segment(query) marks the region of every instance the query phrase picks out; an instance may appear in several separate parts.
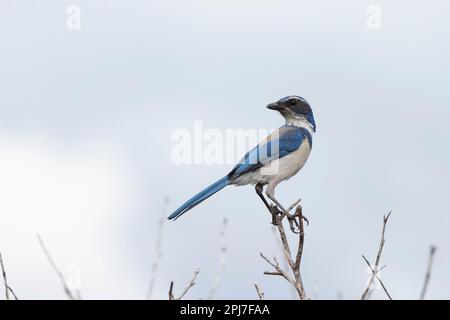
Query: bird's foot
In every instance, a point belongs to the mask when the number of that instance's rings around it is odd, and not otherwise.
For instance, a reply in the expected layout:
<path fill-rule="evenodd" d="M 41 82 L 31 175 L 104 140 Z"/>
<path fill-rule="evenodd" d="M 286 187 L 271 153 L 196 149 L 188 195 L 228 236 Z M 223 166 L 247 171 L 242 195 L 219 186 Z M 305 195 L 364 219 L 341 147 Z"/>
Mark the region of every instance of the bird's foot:
<path fill-rule="evenodd" d="M 271 205 L 270 207 L 270 211 L 272 215 L 272 224 L 277 227 L 279 223 L 282 223 L 283 218 L 286 217 L 289 223 L 290 228 L 292 232 L 298 234 L 300 229 L 299 223 L 298 223 L 296 214 L 291 214 L 287 212 L 283 211 L 282 211 L 275 205 Z"/>
<path fill-rule="evenodd" d="M 301 209 L 301 208 L 295 211 L 296 212 L 292 214 L 290 213 L 285 211 L 281 211 L 276 205 L 270 205 L 270 212 L 272 215 L 272 225 L 277 226 L 283 219 L 285 217 L 287 218 L 290 228 L 290 229 L 293 233 L 298 234 L 300 233 L 300 218 L 304 220 L 308 226 L 309 224 L 309 220 L 302 214 Z"/>
<path fill-rule="evenodd" d="M 296 234 L 299 234 L 300 232 L 300 226 L 299 221 L 297 218 L 297 216 L 290 216 L 292 217 L 287 217 L 290 227 L 291 231 Z M 307 218 L 303 216 L 302 215 L 302 218 L 306 223 L 308 227 L 309 223 L 309 222 Z"/>
<path fill-rule="evenodd" d="M 290 227 L 291 231 L 296 234 L 299 234 L 300 232 L 300 227 L 298 222 L 296 218 L 294 217 L 287 217 Z"/>
<path fill-rule="evenodd" d="M 279 210 L 277 206 L 273 205 L 270 205 L 270 212 L 272 215 L 272 224 L 275 226 L 277 226 L 279 222 L 280 221 L 281 221 L 280 217 L 283 213 L 283 212 Z"/>
<path fill-rule="evenodd" d="M 290 228 L 293 233 L 298 234 L 300 233 L 300 219 L 301 219 L 306 222 L 307 226 L 309 225 L 309 221 L 308 218 L 303 215 L 301 207 L 297 207 L 297 208 L 294 214 L 286 213 L 286 216 L 290 225 Z"/>
<path fill-rule="evenodd" d="M 306 222 L 307 226 L 309 226 L 309 220 L 307 219 L 308 218 L 302 215 L 302 219 Z"/>

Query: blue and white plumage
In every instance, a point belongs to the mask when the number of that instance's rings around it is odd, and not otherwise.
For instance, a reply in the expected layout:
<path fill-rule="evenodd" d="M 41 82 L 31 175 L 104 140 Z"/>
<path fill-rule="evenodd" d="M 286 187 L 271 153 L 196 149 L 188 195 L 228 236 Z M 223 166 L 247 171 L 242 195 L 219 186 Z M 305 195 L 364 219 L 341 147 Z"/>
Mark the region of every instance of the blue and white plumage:
<path fill-rule="evenodd" d="M 255 190 L 269 209 L 268 204 L 262 193 L 262 188 L 266 186 L 266 194 L 282 211 L 286 211 L 275 198 L 275 188 L 281 182 L 295 175 L 305 164 L 309 156 L 312 146 L 312 136 L 316 129 L 313 113 L 309 103 L 300 96 L 289 96 L 270 104 L 266 108 L 279 111 L 286 120 L 286 124 L 276 130 L 254 148 L 247 153 L 244 157 L 228 174 L 193 197 L 172 213 L 168 218 L 174 220 L 228 185 L 256 185 Z"/>

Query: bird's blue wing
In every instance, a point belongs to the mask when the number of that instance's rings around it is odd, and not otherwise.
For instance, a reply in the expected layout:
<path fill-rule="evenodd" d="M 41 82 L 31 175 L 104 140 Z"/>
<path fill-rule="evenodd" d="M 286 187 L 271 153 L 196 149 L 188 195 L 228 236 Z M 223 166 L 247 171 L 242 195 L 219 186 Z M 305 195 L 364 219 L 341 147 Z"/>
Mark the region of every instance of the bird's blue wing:
<path fill-rule="evenodd" d="M 232 170 L 227 176 L 232 179 L 257 169 L 272 161 L 283 157 L 298 149 L 304 140 L 304 139 L 308 139 L 311 147 L 311 136 L 307 130 L 293 126 L 283 126 L 275 132 L 267 137 L 266 139 L 257 146 L 248 152 L 244 157 Z"/>

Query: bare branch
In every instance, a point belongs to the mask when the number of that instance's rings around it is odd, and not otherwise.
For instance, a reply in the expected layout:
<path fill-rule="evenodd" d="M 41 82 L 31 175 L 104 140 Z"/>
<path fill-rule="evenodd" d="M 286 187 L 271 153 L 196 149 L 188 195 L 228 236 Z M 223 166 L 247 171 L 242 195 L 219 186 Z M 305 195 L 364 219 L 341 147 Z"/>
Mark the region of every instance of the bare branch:
<path fill-rule="evenodd" d="M 301 201 L 301 198 L 300 198 L 297 200 L 292 204 L 291 205 L 288 209 L 288 212 L 292 211 Z"/>
<path fill-rule="evenodd" d="M 296 209 L 296 215 L 298 219 L 299 228 L 297 253 L 295 263 L 292 271 L 293 271 L 296 281 L 296 285 L 299 291 L 300 299 L 305 300 L 303 299 L 308 299 L 305 292 L 301 275 L 300 269 L 304 243 L 304 219 L 302 211 L 302 208 L 299 204 Z"/>
<path fill-rule="evenodd" d="M 156 256 L 151 268 L 151 274 L 150 281 L 147 293 L 147 299 L 151 299 L 153 295 L 154 287 L 156 279 L 156 275 L 160 262 L 162 258 L 162 253 L 161 248 L 163 236 L 163 231 L 166 220 L 167 206 L 170 202 L 170 198 L 166 197 L 164 200 L 164 204 L 162 212 L 160 217 L 158 221 L 158 227 L 157 238 L 155 248 L 155 252 Z"/>
<path fill-rule="evenodd" d="M 57 266 L 53 259 L 52 258 L 46 246 L 45 245 L 43 240 L 40 235 L 37 235 L 38 241 L 47 259 L 55 272 L 59 278 L 61 283 L 63 287 L 64 292 L 69 299 L 72 300 L 76 300 L 75 296 L 74 295 L 69 288 L 66 282 L 65 278 L 63 274 Z"/>
<path fill-rule="evenodd" d="M 297 208 L 297 215 L 298 213 L 300 228 L 299 237 L 298 242 L 299 240 L 296 258 L 294 266 L 296 270 L 300 270 L 301 258 L 302 258 L 304 241 L 304 225 L 302 213 L 302 209 L 299 205 Z"/>
<path fill-rule="evenodd" d="M 258 295 L 259 300 L 264 300 L 264 293 L 257 283 L 255 282 L 254 284 L 256 291 Z"/>
<path fill-rule="evenodd" d="M 182 293 L 177 300 L 181 300 L 191 288 L 195 285 L 195 281 L 199 273 L 199 272 L 198 268 L 194 273 L 193 277 L 188 285 L 183 291 Z"/>
<path fill-rule="evenodd" d="M 0 252 L 0 264 L 2 272 L 3 279 L 4 283 L 5 291 L 5 296 L 6 300 L 8 300 L 10 299 L 9 296 L 8 281 L 7 283 L 6 271 L 4 266 L 2 256 Z"/>
<path fill-rule="evenodd" d="M 188 285 L 186 287 L 178 298 L 175 298 L 173 291 L 174 283 L 175 282 L 171 281 L 169 291 L 169 300 L 181 300 L 195 284 L 196 279 L 199 273 L 199 269 L 197 269 L 194 273 L 192 278 Z"/>
<path fill-rule="evenodd" d="M 169 291 L 169 300 L 173 300 L 175 299 L 173 293 L 173 289 L 174 283 L 175 282 L 171 281 Z"/>
<path fill-rule="evenodd" d="M 294 277 L 289 276 L 280 266 L 275 257 L 273 262 L 270 260 L 261 253 L 260 256 L 275 269 L 275 272 L 263 272 L 267 275 L 272 275 L 281 276 L 287 280 L 288 282 L 292 284 L 301 300 L 308 299 L 305 292 L 300 271 L 301 260 L 303 252 L 304 238 L 304 227 L 302 209 L 298 204 L 301 200 L 297 200 L 294 204 L 289 207 L 289 211 L 296 207 L 296 210 L 294 214 L 288 216 L 280 211 L 276 216 L 276 225 L 280 238 L 284 257 Z M 293 260 L 291 251 L 283 223 L 285 218 L 287 218 L 291 227 L 294 225 L 298 226 L 299 230 L 298 235 L 298 244 L 296 252 L 295 261 Z M 272 207 L 271 213 L 274 215 L 275 207 Z"/>
<path fill-rule="evenodd" d="M 15 300 L 19 300 L 18 299 L 15 293 L 11 287 L 8 284 L 6 273 L 6 268 L 5 268 L 1 253 L 0 254 L 0 265 L 2 273 L 5 291 L 5 296 L 6 300 L 10 300 L 9 292 L 10 293 L 11 293 L 15 299 Z"/>
<path fill-rule="evenodd" d="M 374 268 L 370 267 L 372 270 L 372 273 L 368 284 L 361 297 L 361 301 L 366 299 L 370 289 L 377 275 L 379 268 L 378 268 L 381 257 L 381 256 L 385 241 L 384 237 L 385 233 L 386 226 L 389 218 L 391 214 L 391 212 L 387 213 L 389 214 L 383 216 L 383 225 L 382 229 L 381 238 L 377 254 L 375 263 Z M 369 265 L 370 266 L 370 262 Z"/>
<path fill-rule="evenodd" d="M 13 296 L 15 300 L 19 300 L 13 289 L 9 286 L 8 285 L 8 289 Z"/>
<path fill-rule="evenodd" d="M 429 257 L 428 263 L 427 270 L 423 286 L 420 297 L 421 300 L 424 300 L 427 290 L 431 275 L 432 267 L 432 266 L 434 255 L 437 249 L 434 245 L 430 246 Z"/>
<path fill-rule="evenodd" d="M 274 225 L 272 225 L 271 229 L 274 239 L 277 244 L 283 255 L 285 255 L 285 251 L 281 240 L 279 235 L 278 228 Z M 290 286 L 290 292 L 292 301 L 293 300 L 297 299 L 298 294 L 297 293 L 296 289 L 294 286 Z M 287 268 L 288 270 L 289 266 L 287 259 L 283 259 L 282 262 L 282 268 L 286 270 Z M 277 275 L 275 271 L 272 275 Z M 294 203 L 298 203 L 299 200 Z M 289 210 L 292 210 L 291 206 Z M 271 274 L 269 273 L 264 273 L 267 274 Z"/>
<path fill-rule="evenodd" d="M 392 298 L 387 290 L 387 289 L 381 279 L 378 275 L 377 273 L 372 267 L 369 262 L 363 254 L 362 257 L 365 261 L 368 266 L 371 270 L 372 274 L 375 275 L 376 279 L 378 280 L 382 287 L 384 291 L 390 300 L 392 300 Z M 379 270 L 380 272 L 384 267 Z"/>
<path fill-rule="evenodd" d="M 223 219 L 222 228 L 220 232 L 221 244 L 221 245 L 219 261 L 217 272 L 214 279 L 213 285 L 211 289 L 209 294 L 208 299 L 211 300 L 219 287 L 220 283 L 220 278 L 223 271 L 225 264 L 227 247 L 226 249 L 225 236 L 225 234 L 227 223 L 228 222 L 226 218 Z"/>
<path fill-rule="evenodd" d="M 282 269 L 281 269 L 279 264 L 276 258 L 274 256 L 274 262 L 273 262 L 267 258 L 264 254 L 260 253 L 260 256 L 277 271 L 275 272 L 264 272 L 265 275 L 276 275 L 281 276 L 284 278 L 294 286 L 295 286 L 295 281 Z"/>
<path fill-rule="evenodd" d="M 282 273 L 278 272 L 272 272 L 266 271 L 262 274 L 267 275 L 275 275 L 282 276 Z"/>

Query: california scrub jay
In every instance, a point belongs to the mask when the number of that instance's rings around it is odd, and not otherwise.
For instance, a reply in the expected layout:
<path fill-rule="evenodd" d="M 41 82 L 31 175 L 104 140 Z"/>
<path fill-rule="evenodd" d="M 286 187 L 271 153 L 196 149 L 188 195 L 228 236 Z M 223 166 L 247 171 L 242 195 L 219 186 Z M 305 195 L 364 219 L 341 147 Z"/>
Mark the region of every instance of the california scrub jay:
<path fill-rule="evenodd" d="M 169 216 L 168 219 L 174 220 L 228 185 L 245 185 L 250 184 L 255 185 L 256 192 L 272 214 L 272 209 L 263 194 L 263 187 L 267 185 L 265 193 L 285 215 L 290 215 L 275 197 L 275 188 L 279 183 L 292 177 L 303 167 L 309 156 L 312 146 L 312 135 L 316 129 L 315 121 L 311 107 L 304 98 L 297 96 L 288 96 L 268 105 L 267 108 L 279 111 L 286 121 L 285 125 L 276 130 L 245 155 L 243 159 L 225 176 L 196 195 L 186 202 Z"/>

